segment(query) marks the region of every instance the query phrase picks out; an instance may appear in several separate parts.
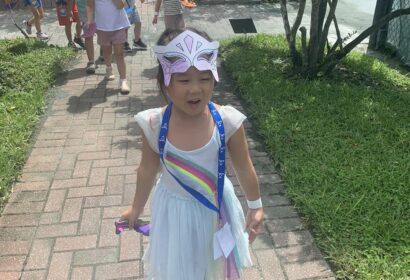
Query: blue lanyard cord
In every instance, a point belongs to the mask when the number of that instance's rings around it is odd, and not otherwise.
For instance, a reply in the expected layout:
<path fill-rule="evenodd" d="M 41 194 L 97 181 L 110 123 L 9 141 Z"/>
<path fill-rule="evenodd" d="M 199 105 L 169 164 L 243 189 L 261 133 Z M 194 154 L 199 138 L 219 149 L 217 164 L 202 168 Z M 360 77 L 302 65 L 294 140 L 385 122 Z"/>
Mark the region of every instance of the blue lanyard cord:
<path fill-rule="evenodd" d="M 218 165 L 217 188 L 217 195 L 218 205 L 216 206 L 209 201 L 204 195 L 192 188 L 185 184 L 172 173 L 169 169 L 165 163 L 164 158 L 164 149 L 166 141 L 168 130 L 171 111 L 172 103 L 168 105 L 164 113 L 160 130 L 158 144 L 161 161 L 162 161 L 164 166 L 174 179 L 188 192 L 201 203 L 208 208 L 216 212 L 220 215 L 221 204 L 222 202 L 224 185 L 225 167 L 225 156 L 226 152 L 225 141 L 225 135 L 223 122 L 221 117 L 214 105 L 209 101 L 208 106 L 214 120 L 217 126 L 220 138 L 220 145 L 218 153 Z"/>

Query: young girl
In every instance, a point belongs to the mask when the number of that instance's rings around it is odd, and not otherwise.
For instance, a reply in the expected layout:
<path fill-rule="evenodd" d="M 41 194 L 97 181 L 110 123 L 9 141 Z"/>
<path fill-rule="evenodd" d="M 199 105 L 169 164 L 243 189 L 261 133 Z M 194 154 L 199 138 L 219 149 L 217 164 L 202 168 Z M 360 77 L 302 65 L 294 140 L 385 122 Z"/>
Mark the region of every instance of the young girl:
<path fill-rule="evenodd" d="M 41 0 L 24 0 L 24 6 L 29 7 L 33 17 L 28 20 L 24 20 L 23 23 L 25 27 L 27 34 L 32 34 L 32 25 L 34 24 L 37 32 L 36 35 L 39 40 L 47 40 L 49 39 L 48 35 L 41 30 L 41 20 L 44 16 L 44 12 L 42 2 Z M 6 4 L 10 2 L 11 1 L 5 1 Z"/>
<path fill-rule="evenodd" d="M 77 50 L 79 45 L 80 49 L 84 49 L 85 47 L 84 43 L 81 37 L 81 29 L 82 29 L 79 17 L 79 14 L 76 0 L 56 0 L 56 5 L 57 5 L 56 9 L 58 21 L 60 26 L 64 26 L 65 30 L 66 37 L 68 41 L 68 46 L 73 48 Z M 72 32 L 72 24 L 76 22 L 75 29 L 75 35 L 73 41 Z"/>
<path fill-rule="evenodd" d="M 141 37 L 141 33 L 142 25 L 140 16 L 136 6 L 135 0 L 125 0 L 126 2 L 125 9 L 129 20 L 131 25 L 134 25 L 134 32 L 133 47 L 137 50 L 146 50 L 147 48 L 146 44 L 142 41 Z M 127 40 L 124 45 L 124 50 L 128 52 L 132 51 L 132 50 L 128 42 L 128 37 Z M 145 0 L 140 0 L 141 3 L 144 3 Z"/>
<path fill-rule="evenodd" d="M 92 0 L 77 0 L 78 12 L 82 27 L 83 31 L 82 37 L 85 39 L 85 47 L 88 59 L 86 70 L 87 74 L 91 74 L 95 73 L 96 65 L 95 67 L 94 50 L 94 46 L 93 39 L 96 28 L 94 20 L 94 11 L 89 8 L 92 6 Z"/>
<path fill-rule="evenodd" d="M 183 8 L 179 0 L 164 0 L 164 18 L 165 28 L 168 29 L 184 29 L 185 27 L 185 23 L 183 17 Z M 159 12 L 162 2 L 162 0 L 156 0 L 154 11 L 154 17 L 152 22 L 153 24 L 157 24 L 158 20 Z"/>
<path fill-rule="evenodd" d="M 138 113 L 135 117 L 143 132 L 143 143 L 142 158 L 137 173 L 137 187 L 132 207 L 122 214 L 122 219 L 128 219 L 131 229 L 142 212 L 156 178 L 157 173 L 161 166 L 161 175 L 157 182 L 151 205 L 151 221 L 150 244 L 144 258 L 148 265 L 145 278 L 159 280 L 206 280 L 237 279 L 241 277 L 243 268 L 252 265 L 247 245 L 253 241 L 259 232 L 263 217 L 262 205 L 257 177 L 248 152 L 243 123 L 246 117 L 232 106 L 221 106 L 210 102 L 215 82 L 218 78 L 216 60 L 219 44 L 210 40 L 207 34 L 193 29 L 187 30 L 166 30 L 161 36 L 154 50 L 160 63 L 158 75 L 158 83 L 171 101 L 167 107 L 150 109 Z M 240 203 L 234 193 L 233 185 L 225 175 L 225 153 L 228 150 L 238 178 L 248 201 L 249 208 L 245 220 Z"/>
<path fill-rule="evenodd" d="M 95 10 L 95 20 L 97 32 L 97 42 L 103 49 L 104 60 L 106 65 L 106 74 L 105 78 L 112 81 L 115 77 L 112 72 L 112 68 L 111 64 L 112 58 L 112 49 L 114 49 L 114 53 L 120 78 L 120 92 L 123 94 L 128 94 L 130 90 L 126 78 L 126 67 L 124 58 L 123 47 L 127 37 L 127 33 L 130 23 L 124 9 L 125 5 L 124 0 L 94 0 Z M 94 7 L 90 7 L 92 10 Z"/>

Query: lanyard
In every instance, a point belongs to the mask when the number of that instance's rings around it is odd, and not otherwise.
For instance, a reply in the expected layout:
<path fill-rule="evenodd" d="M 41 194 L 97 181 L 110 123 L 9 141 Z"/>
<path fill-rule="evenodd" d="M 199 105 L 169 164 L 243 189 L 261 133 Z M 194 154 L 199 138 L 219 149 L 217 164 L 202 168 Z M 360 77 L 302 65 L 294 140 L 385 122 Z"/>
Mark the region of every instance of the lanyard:
<path fill-rule="evenodd" d="M 226 153 L 224 127 L 223 122 L 220 115 L 213 104 L 209 101 L 208 106 L 214 121 L 217 126 L 220 138 L 221 143 L 218 152 L 218 165 L 217 188 L 217 205 L 215 205 L 207 198 L 201 193 L 185 184 L 172 173 L 167 166 L 164 160 L 164 150 L 169 124 L 172 102 L 168 105 L 164 113 L 161 126 L 158 143 L 159 151 L 161 160 L 164 166 L 167 170 L 178 183 L 188 192 L 201 203 L 208 208 L 220 214 L 221 205 L 223 196 L 224 181 L 225 173 L 225 151 Z"/>

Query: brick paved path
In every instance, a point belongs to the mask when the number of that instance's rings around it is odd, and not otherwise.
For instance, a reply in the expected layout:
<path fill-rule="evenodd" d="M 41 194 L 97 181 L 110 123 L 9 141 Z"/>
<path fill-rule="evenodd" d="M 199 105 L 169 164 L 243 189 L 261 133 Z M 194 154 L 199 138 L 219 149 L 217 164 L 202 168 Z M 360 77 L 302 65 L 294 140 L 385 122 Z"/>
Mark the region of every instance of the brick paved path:
<path fill-rule="evenodd" d="M 86 62 L 85 52 L 70 68 L 67 74 L 52 91 L 56 97 L 42 123 L 20 179 L 0 219 L 0 279 L 142 279 L 145 272 L 141 259 L 148 240 L 133 232 L 126 232 L 120 236 L 114 235 L 113 222 L 132 201 L 136 178 L 135 170 L 140 159 L 141 131 L 131 117 L 141 110 L 162 105 L 162 100 L 158 97 L 155 79 L 156 68 L 153 53 L 149 50 L 126 56 L 128 76 L 132 90 L 129 96 L 118 95 L 117 82 L 103 82 L 104 67 L 97 68 L 97 75 L 85 76 L 83 68 Z M 245 122 L 251 154 L 260 180 L 266 215 L 265 228 L 252 246 L 252 255 L 255 266 L 246 270 L 244 280 L 256 279 L 334 279 L 333 274 L 286 196 L 284 185 L 260 143 L 250 123 Z M 268 5 L 242 6 L 201 6 L 187 15 L 187 22 L 191 25 L 208 31 L 212 37 L 217 39 L 233 35 L 227 19 L 253 16 L 258 30 L 273 33 L 281 32 L 281 22 L 278 9 Z M 217 85 L 215 100 L 224 104 L 232 104 L 242 112 L 246 111 L 232 93 L 233 85 L 222 71 L 222 82 Z M 49 10 L 43 22 L 43 29 L 52 36 L 50 43 L 65 44 L 63 30 L 57 25 L 53 10 Z M 158 34 L 149 23 L 152 17 L 153 2 L 140 6 L 142 17 L 146 23 L 143 27 L 143 39 L 152 46 Z M 0 19 L 2 37 L 17 36 L 3 12 Z M 236 178 L 232 178 L 239 197 L 243 201 Z M 20 20 L 23 16 L 24 11 L 18 11 L 17 15 Z M 149 218 L 149 208 L 144 214 Z M 230 166 L 229 175 L 234 174 Z"/>

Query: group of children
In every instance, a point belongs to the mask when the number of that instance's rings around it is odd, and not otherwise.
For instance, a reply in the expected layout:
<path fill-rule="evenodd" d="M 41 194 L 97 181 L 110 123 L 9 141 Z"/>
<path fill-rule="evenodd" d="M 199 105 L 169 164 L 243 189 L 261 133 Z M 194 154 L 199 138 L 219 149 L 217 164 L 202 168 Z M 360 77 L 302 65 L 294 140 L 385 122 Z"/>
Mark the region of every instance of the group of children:
<path fill-rule="evenodd" d="M 56 8 L 59 25 L 64 27 L 69 46 L 77 49 L 78 47 L 86 50 L 88 59 L 86 70 L 87 74 L 94 74 L 96 69 L 93 39 L 94 33 L 97 33 L 97 43 L 101 46 L 100 51 L 100 59 L 106 63 L 106 70 L 105 79 L 112 80 L 115 78 L 113 74 L 111 63 L 113 51 L 115 57 L 120 78 L 119 82 L 120 92 L 126 95 L 130 90 L 126 77 L 126 67 L 124 59 L 124 52 L 131 52 L 132 48 L 128 42 L 128 28 L 134 24 L 134 31 L 133 48 L 141 50 L 147 49 L 146 45 L 141 39 L 141 20 L 136 5 L 135 0 L 56 0 Z M 195 7 L 193 3 L 186 0 L 164 0 L 164 21 L 166 29 L 185 29 L 185 23 L 183 17 L 183 6 Z M 44 17 L 44 12 L 41 0 L 24 0 L 26 6 L 30 7 L 33 17 L 24 21 L 25 28 L 28 34 L 32 34 L 32 27 L 34 24 L 37 31 L 37 38 L 41 40 L 48 40 L 48 35 L 41 30 L 40 20 Z M 162 4 L 162 0 L 156 0 L 154 14 L 152 22 L 154 25 L 158 22 L 159 11 Z M 73 39 L 72 32 L 72 26 L 75 22 L 75 34 Z M 142 4 L 146 0 L 140 0 Z"/>
<path fill-rule="evenodd" d="M 252 264 L 248 246 L 259 234 L 264 216 L 258 179 L 249 154 L 243 123 L 246 117 L 233 107 L 220 105 L 211 102 L 214 86 L 219 79 L 217 67 L 218 42 L 212 41 L 206 33 L 185 26 L 179 0 L 164 0 L 165 11 L 164 16 L 166 28 L 153 49 L 159 64 L 157 80 L 168 106 L 149 109 L 138 113 L 135 118 L 142 131 L 142 156 L 137 172 L 136 190 L 132 206 L 121 214 L 122 219 L 127 220 L 131 230 L 141 215 L 154 186 L 155 190 L 151 201 L 150 243 L 143 258 L 147 265 L 145 279 L 166 280 L 200 280 L 241 279 L 244 268 Z M 140 21 L 133 0 L 78 0 L 72 4 L 67 0 L 65 10 L 59 7 L 59 16 L 66 14 L 75 22 L 81 22 L 89 62 L 86 70 L 91 73 L 95 70 L 92 38 L 95 30 L 98 44 L 102 47 L 106 68 L 106 79 L 113 79 L 111 60 L 113 50 L 120 76 L 121 92 L 126 93 L 130 90 L 127 84 L 123 52 L 127 45 L 127 31 L 131 23 L 135 24 L 133 45 L 146 48 L 140 38 Z M 227 151 L 249 207 L 245 216 L 232 184 L 225 172 Z M 156 23 L 162 0 L 156 1 L 153 23 Z"/>
<path fill-rule="evenodd" d="M 119 84 L 121 93 L 125 94 L 129 93 L 129 87 L 126 78 L 126 69 L 123 51 L 130 52 L 132 50 L 128 42 L 128 28 L 134 24 L 134 30 L 133 48 L 141 50 L 147 49 L 146 45 L 141 39 L 141 21 L 134 0 L 56 0 L 56 8 L 59 25 L 64 26 L 66 37 L 68 41 L 68 46 L 75 48 L 81 48 L 86 50 L 88 59 L 86 71 L 89 75 L 95 73 L 96 67 L 94 55 L 94 48 L 93 39 L 94 33 L 97 33 L 97 43 L 101 46 L 100 55 L 106 66 L 106 71 L 105 78 L 112 81 L 115 77 L 113 74 L 111 63 L 113 50 L 120 78 Z M 41 0 L 24 0 L 26 5 L 31 10 L 33 17 L 23 22 L 27 33 L 32 35 L 32 27 L 34 24 L 37 31 L 37 38 L 41 40 L 48 40 L 48 35 L 42 32 L 40 21 L 44 14 L 43 6 Z M 72 35 L 72 24 L 75 23 L 75 34 L 73 39 Z"/>

